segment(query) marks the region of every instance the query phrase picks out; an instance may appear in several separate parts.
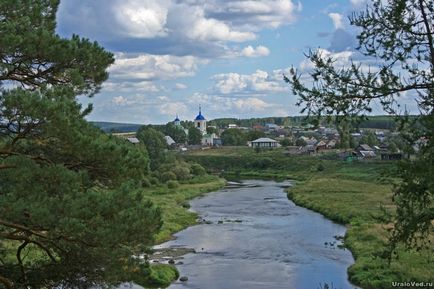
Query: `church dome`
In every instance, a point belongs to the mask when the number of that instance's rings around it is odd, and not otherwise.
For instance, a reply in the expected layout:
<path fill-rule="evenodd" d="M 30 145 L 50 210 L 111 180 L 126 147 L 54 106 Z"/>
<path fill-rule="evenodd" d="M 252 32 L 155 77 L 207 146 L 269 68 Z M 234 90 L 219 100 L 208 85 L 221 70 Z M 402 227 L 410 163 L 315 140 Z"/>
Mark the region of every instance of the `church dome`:
<path fill-rule="evenodd" d="M 205 117 L 200 113 L 196 116 L 195 120 L 205 120 Z"/>
<path fill-rule="evenodd" d="M 199 107 L 199 113 L 196 117 L 195 120 L 205 120 L 205 118 L 201 113 L 201 107 Z"/>

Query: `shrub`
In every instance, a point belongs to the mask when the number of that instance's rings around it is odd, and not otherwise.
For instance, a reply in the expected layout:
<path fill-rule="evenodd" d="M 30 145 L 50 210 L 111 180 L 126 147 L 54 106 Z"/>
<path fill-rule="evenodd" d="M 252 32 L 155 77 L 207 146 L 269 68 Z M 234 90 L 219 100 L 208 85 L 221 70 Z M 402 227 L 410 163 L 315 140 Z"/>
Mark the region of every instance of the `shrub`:
<path fill-rule="evenodd" d="M 161 174 L 160 180 L 163 182 L 167 182 L 171 180 L 176 180 L 177 178 L 177 177 L 174 172 L 169 171 L 167 172 L 165 172 Z"/>
<path fill-rule="evenodd" d="M 145 187 L 150 187 L 152 186 L 151 182 L 148 178 L 144 177 L 142 180 L 141 185 L 142 183 L 142 187 L 147 188 Z"/>
<path fill-rule="evenodd" d="M 176 175 L 176 179 L 181 180 L 186 180 L 191 178 L 190 169 L 188 168 L 186 162 L 185 165 L 177 165 L 172 168 L 171 171 L 173 173 Z"/>
<path fill-rule="evenodd" d="M 160 182 L 158 178 L 154 176 L 153 177 L 149 177 L 149 180 L 152 185 L 158 185 Z"/>
<path fill-rule="evenodd" d="M 206 174 L 206 173 L 205 169 L 199 164 L 195 163 L 191 165 L 191 171 L 193 175 L 198 176 L 202 176 Z"/>
<path fill-rule="evenodd" d="M 252 162 L 252 167 L 255 168 L 264 169 L 269 167 L 273 164 L 273 160 L 270 158 L 261 158 Z"/>
<path fill-rule="evenodd" d="M 167 182 L 167 187 L 170 189 L 174 189 L 179 187 L 179 183 L 175 180 L 171 180 Z"/>

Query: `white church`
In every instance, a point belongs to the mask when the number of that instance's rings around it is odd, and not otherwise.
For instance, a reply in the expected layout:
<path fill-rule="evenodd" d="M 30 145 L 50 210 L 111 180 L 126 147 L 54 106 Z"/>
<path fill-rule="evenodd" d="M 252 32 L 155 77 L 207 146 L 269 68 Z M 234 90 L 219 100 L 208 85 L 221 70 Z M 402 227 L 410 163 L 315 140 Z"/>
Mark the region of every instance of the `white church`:
<path fill-rule="evenodd" d="M 206 118 L 202 115 L 201 107 L 199 105 L 199 113 L 195 118 L 193 122 L 194 122 L 194 126 L 202 133 L 202 137 L 201 144 L 204 146 L 213 146 L 217 144 L 221 144 L 220 140 L 215 133 L 208 134 L 207 131 L 207 122 Z M 181 122 L 178 116 L 174 119 L 174 124 L 177 126 L 182 127 Z M 188 135 L 188 130 L 184 129 L 186 132 Z"/>

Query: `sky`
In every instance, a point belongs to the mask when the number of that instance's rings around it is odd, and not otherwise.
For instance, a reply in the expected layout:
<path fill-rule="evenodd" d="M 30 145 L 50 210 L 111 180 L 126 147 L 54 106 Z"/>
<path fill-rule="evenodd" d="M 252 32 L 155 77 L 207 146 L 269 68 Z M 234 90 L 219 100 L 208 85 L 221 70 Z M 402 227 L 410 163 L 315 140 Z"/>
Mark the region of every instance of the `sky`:
<path fill-rule="evenodd" d="M 310 67 L 303 54 L 310 50 L 321 49 L 346 64 L 355 52 L 357 31 L 349 25 L 348 15 L 365 7 L 365 0 L 151 0 L 62 0 L 57 15 L 57 33 L 64 37 L 76 34 L 96 41 L 115 55 L 115 62 L 109 69 L 110 76 L 99 93 L 90 99 L 85 97 L 79 98 L 83 104 L 92 103 L 94 108 L 88 120 L 147 124 L 165 123 L 172 120 L 178 115 L 183 120 L 192 120 L 197 115 L 199 104 L 206 119 L 227 117 L 242 118 L 299 115 L 300 108 L 295 106 L 297 98 L 291 93 L 291 89 L 283 80 L 283 74 L 292 66 L 306 72 Z"/>

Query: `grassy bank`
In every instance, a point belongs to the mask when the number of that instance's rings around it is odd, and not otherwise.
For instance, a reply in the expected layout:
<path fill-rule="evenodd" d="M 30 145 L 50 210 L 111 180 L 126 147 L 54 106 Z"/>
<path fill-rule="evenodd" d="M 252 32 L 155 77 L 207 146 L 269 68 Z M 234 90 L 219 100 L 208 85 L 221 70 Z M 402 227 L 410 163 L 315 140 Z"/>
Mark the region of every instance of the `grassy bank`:
<path fill-rule="evenodd" d="M 177 188 L 169 188 L 166 186 L 154 187 L 146 189 L 147 194 L 152 201 L 161 208 L 162 212 L 163 224 L 162 228 L 156 238 L 156 243 L 161 243 L 170 240 L 173 234 L 186 228 L 187 227 L 196 223 L 197 215 L 195 213 L 188 211 L 189 205 L 188 201 L 207 192 L 214 191 L 224 186 L 225 182 L 223 179 L 212 176 L 207 176 L 205 177 L 197 178 L 188 183 L 181 183 Z"/>
<path fill-rule="evenodd" d="M 196 224 L 197 214 L 188 211 L 189 205 L 188 201 L 205 193 L 216 190 L 224 186 L 225 182 L 223 179 L 212 176 L 204 176 L 193 179 L 187 183 L 181 183 L 178 187 L 170 188 L 166 185 L 162 185 L 157 187 L 145 188 L 146 194 L 155 204 L 161 208 L 162 212 L 163 226 L 156 238 L 156 243 L 161 243 L 170 240 L 173 234 L 186 228 L 186 227 Z M 150 288 L 163 288 L 169 286 L 173 281 L 178 279 L 179 274 L 174 266 L 165 264 L 151 264 L 150 269 L 150 273 L 144 283 Z"/>
<path fill-rule="evenodd" d="M 231 176 L 240 177 L 271 177 L 279 179 L 285 178 L 294 179 L 296 185 L 288 190 L 288 197 L 298 204 L 316 211 L 335 221 L 346 225 L 348 229 L 345 239 L 345 244 L 352 252 L 356 261 L 348 270 L 350 281 L 366 289 L 392 288 L 392 282 L 434 282 L 434 248 L 420 252 L 399 248 L 399 259 L 394 259 L 389 266 L 387 261 L 381 257 L 387 245 L 388 230 L 392 226 L 386 222 L 384 210 L 393 215 L 395 209 L 392 200 L 393 185 L 399 180 L 392 178 L 396 163 L 387 162 L 360 162 L 346 163 L 334 158 L 332 153 L 316 156 L 289 156 L 284 154 L 283 150 L 266 151 L 257 153 L 248 148 L 230 148 L 223 149 L 195 152 L 188 154 L 184 158 L 196 161 L 207 167 Z"/>

